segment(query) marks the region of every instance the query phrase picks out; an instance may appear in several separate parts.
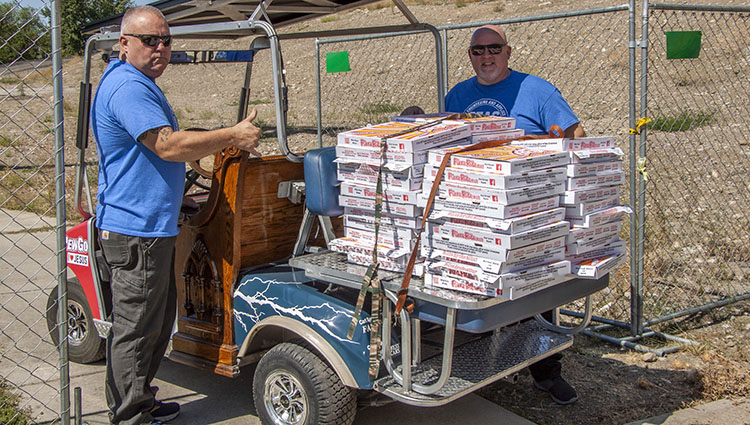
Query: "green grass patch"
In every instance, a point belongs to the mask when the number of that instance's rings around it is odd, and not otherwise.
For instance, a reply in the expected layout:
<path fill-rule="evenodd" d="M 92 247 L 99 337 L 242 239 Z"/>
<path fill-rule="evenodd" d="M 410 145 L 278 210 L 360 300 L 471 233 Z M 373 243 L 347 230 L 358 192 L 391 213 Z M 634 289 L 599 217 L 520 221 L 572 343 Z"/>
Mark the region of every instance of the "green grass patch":
<path fill-rule="evenodd" d="M 379 103 L 374 103 L 363 106 L 360 111 L 366 114 L 378 114 L 400 112 L 405 107 L 385 102 L 377 102 Z"/>
<path fill-rule="evenodd" d="M 19 399 L 17 395 L 13 394 L 5 380 L 1 380 L 0 383 L 0 423 L 6 425 L 25 425 L 29 423 L 29 413 L 18 408 Z"/>
<path fill-rule="evenodd" d="M 271 104 L 272 102 L 273 101 L 269 100 L 255 99 L 257 100 L 252 100 L 248 101 L 248 105 L 256 105 L 267 104 Z"/>
<path fill-rule="evenodd" d="M 12 145 L 12 141 L 6 137 L 1 135 L 0 136 L 0 147 L 9 147 Z"/>
<path fill-rule="evenodd" d="M 686 131 L 708 125 L 713 121 L 713 113 L 689 112 L 685 112 L 683 111 L 676 115 L 661 116 L 657 116 L 647 125 L 648 129 L 654 131 L 675 132 Z"/>
<path fill-rule="evenodd" d="M 210 120 L 216 118 L 217 116 L 216 112 L 212 110 L 204 110 L 200 112 L 199 117 L 200 120 Z"/>
<path fill-rule="evenodd" d="M 2 77 L 4 78 L 0 78 L 0 84 L 16 84 L 20 82 L 21 81 L 17 78 L 13 77 Z"/>
<path fill-rule="evenodd" d="M 321 18 L 321 23 L 334 22 L 339 20 L 340 18 L 337 16 L 331 15 L 333 16 L 326 16 Z"/>

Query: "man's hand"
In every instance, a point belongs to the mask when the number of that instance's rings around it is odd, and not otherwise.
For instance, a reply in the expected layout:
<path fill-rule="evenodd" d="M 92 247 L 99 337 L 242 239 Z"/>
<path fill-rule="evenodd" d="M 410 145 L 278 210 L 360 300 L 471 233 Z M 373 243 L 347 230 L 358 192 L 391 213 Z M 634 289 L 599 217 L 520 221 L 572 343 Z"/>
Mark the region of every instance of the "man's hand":
<path fill-rule="evenodd" d="M 259 128 L 252 124 L 252 122 L 257 116 L 257 111 L 254 107 L 249 115 L 243 120 L 235 125 L 233 129 L 235 132 L 235 140 L 234 144 L 241 150 L 249 152 L 258 157 L 262 157 L 262 154 L 255 149 L 259 146 L 259 142 L 261 135 L 261 131 Z"/>

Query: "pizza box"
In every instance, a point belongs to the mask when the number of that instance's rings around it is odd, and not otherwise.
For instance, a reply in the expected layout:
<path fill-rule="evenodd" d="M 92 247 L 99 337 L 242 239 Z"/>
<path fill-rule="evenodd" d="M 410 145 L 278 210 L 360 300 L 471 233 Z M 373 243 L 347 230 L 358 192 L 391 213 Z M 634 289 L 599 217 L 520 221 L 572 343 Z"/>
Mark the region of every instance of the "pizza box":
<path fill-rule="evenodd" d="M 387 225 L 397 227 L 412 229 L 419 229 L 421 226 L 422 218 L 418 216 L 416 217 L 399 216 L 383 213 L 381 216 L 381 225 Z M 374 226 L 375 220 L 374 210 L 372 211 L 363 210 L 358 208 L 345 207 L 343 217 L 350 222 L 354 222 L 354 221 L 371 224 Z"/>
<path fill-rule="evenodd" d="M 407 191 L 420 189 L 422 184 L 424 169 L 424 164 L 411 166 L 401 171 L 395 171 L 387 169 L 383 169 L 382 176 L 382 182 L 384 187 Z M 379 167 L 373 165 L 361 163 L 337 163 L 337 180 L 369 185 L 376 186 L 378 177 Z"/>
<path fill-rule="evenodd" d="M 405 233 L 393 230 L 385 230 L 381 228 L 378 233 L 378 244 L 397 249 L 407 249 L 411 250 L 415 245 L 417 240 L 416 236 L 410 232 Z M 355 239 L 366 245 L 372 245 L 375 240 L 375 234 L 374 230 L 368 230 L 350 227 L 344 227 L 344 237 Z"/>
<path fill-rule="evenodd" d="M 443 173 L 443 177 L 442 182 L 505 190 L 542 184 L 564 182 L 566 171 L 564 167 L 551 168 L 513 175 L 505 175 L 489 172 L 482 172 L 446 167 Z M 439 168 L 430 164 L 424 165 L 424 175 L 425 183 L 424 190 L 428 192 L 437 175 Z"/>
<path fill-rule="evenodd" d="M 369 217 L 365 220 L 357 216 L 343 215 L 343 224 L 345 228 L 356 229 L 373 232 L 375 229 L 374 216 L 373 214 L 370 221 Z M 416 228 L 412 228 L 399 226 L 388 223 L 381 217 L 381 223 L 379 228 L 379 232 L 384 233 L 390 233 L 404 239 L 413 238 L 415 234 Z"/>
<path fill-rule="evenodd" d="M 430 249 L 421 252 L 426 259 L 425 264 L 428 262 L 447 261 L 478 267 L 485 272 L 498 274 L 502 269 L 503 261 L 496 259 L 475 256 L 447 250 Z"/>
<path fill-rule="evenodd" d="M 625 253 L 627 249 L 627 243 L 623 240 L 616 240 L 608 244 L 602 246 L 596 249 L 579 254 L 566 254 L 565 258 L 571 261 L 572 264 L 576 264 L 590 259 Z"/>
<path fill-rule="evenodd" d="M 440 211 L 433 211 L 429 218 L 430 222 L 439 224 L 446 223 L 473 227 L 490 230 L 496 232 L 507 234 L 511 234 L 518 233 L 564 220 L 564 208 L 554 208 L 539 212 L 508 219 L 496 219 L 475 215 L 442 210 Z"/>
<path fill-rule="evenodd" d="M 623 221 L 613 221 L 615 222 L 605 223 L 594 227 L 588 228 L 573 226 L 570 230 L 566 240 L 566 244 L 571 244 L 580 241 L 591 239 L 608 234 L 619 235 L 623 226 Z"/>
<path fill-rule="evenodd" d="M 620 206 L 615 206 L 589 214 L 581 218 L 569 218 L 571 225 L 588 228 L 609 222 L 622 219 L 626 215 L 631 214 L 632 210 L 626 205 L 618 205 Z"/>
<path fill-rule="evenodd" d="M 376 186 L 373 186 L 357 184 L 344 181 L 340 185 L 340 194 L 343 195 L 371 199 L 375 200 L 376 194 Z M 401 191 L 388 188 L 384 188 L 382 192 L 383 199 L 392 202 L 406 204 L 417 204 L 417 196 L 422 190 L 406 191 Z"/>
<path fill-rule="evenodd" d="M 488 283 L 472 279 L 442 273 L 426 272 L 424 280 L 425 285 L 442 288 L 513 300 L 567 280 L 571 269 L 569 261 L 560 261 L 553 263 L 524 270 L 500 275 L 496 283 Z"/>
<path fill-rule="evenodd" d="M 505 175 L 520 174 L 540 169 L 565 166 L 569 162 L 567 153 L 558 151 L 533 149 L 518 146 L 503 145 L 495 147 L 456 153 L 451 156 L 449 166 L 469 170 L 485 172 L 491 172 Z M 434 166 L 439 167 L 443 157 L 449 152 L 456 152 L 461 148 L 456 147 L 444 149 L 432 150 L 428 156 L 428 163 Z"/>
<path fill-rule="evenodd" d="M 363 163 L 376 166 L 381 165 L 381 152 L 376 149 L 372 149 L 346 146 L 337 145 L 335 148 L 336 152 L 336 163 Z M 396 152 L 386 151 L 383 155 L 383 166 L 389 169 L 399 171 L 403 170 L 416 164 L 421 164 L 427 162 L 427 151 L 407 152 Z"/>
<path fill-rule="evenodd" d="M 525 136 L 525 131 L 522 129 L 509 129 L 509 130 L 486 132 L 484 133 L 478 133 L 472 134 L 471 139 L 472 144 L 485 142 L 490 141 L 507 141 L 519 139 Z"/>
<path fill-rule="evenodd" d="M 612 186 L 598 187 L 588 189 L 572 191 L 566 190 L 560 197 L 560 204 L 566 206 L 573 206 L 585 202 L 592 202 L 614 196 L 620 196 L 620 185 L 616 185 Z"/>
<path fill-rule="evenodd" d="M 383 198 L 382 207 L 382 211 L 387 214 L 400 216 L 415 217 L 422 215 L 422 209 L 413 204 L 405 204 L 393 202 Z M 375 212 L 375 199 L 362 198 L 350 196 L 339 195 L 339 205 L 343 207 L 354 208 Z"/>
<path fill-rule="evenodd" d="M 474 203 L 488 205 L 510 205 L 558 195 L 564 192 L 565 186 L 562 182 L 537 185 L 504 190 L 505 189 L 494 189 L 477 187 L 444 182 L 440 185 L 435 197 L 458 202 Z M 426 196 L 420 198 L 426 202 Z M 418 203 L 423 208 L 424 204 Z M 427 187 L 424 192 L 428 192 Z"/>
<path fill-rule="evenodd" d="M 595 149 L 576 151 L 570 151 L 569 154 L 570 163 L 588 163 L 602 161 L 622 160 L 624 153 L 620 148 L 609 148 Z"/>
<path fill-rule="evenodd" d="M 615 148 L 615 139 L 611 136 L 601 136 L 597 137 L 585 137 L 572 139 L 566 138 L 533 139 L 529 140 L 516 140 L 510 143 L 517 146 L 549 150 L 566 151 L 575 151 L 610 148 Z"/>
<path fill-rule="evenodd" d="M 622 160 L 613 160 L 611 161 L 605 161 L 590 163 L 585 163 L 567 164 L 567 177 L 577 177 L 594 175 L 603 173 L 618 172 L 622 171 Z"/>
<path fill-rule="evenodd" d="M 625 172 L 611 172 L 609 173 L 604 173 L 590 176 L 574 177 L 567 177 L 566 190 L 573 191 L 615 185 L 619 185 L 625 183 Z"/>
<path fill-rule="evenodd" d="M 386 141 L 386 153 L 402 153 L 424 151 L 461 139 L 470 137 L 471 132 L 470 127 L 462 122 L 452 121 L 444 121 L 421 129 L 417 129 L 420 123 L 392 122 L 384 123 L 339 133 L 337 147 L 341 146 L 363 148 L 374 150 L 379 152 L 381 148 L 381 141 L 384 137 Z M 414 130 L 404 134 L 393 137 L 393 135 L 410 129 Z"/>
<path fill-rule="evenodd" d="M 343 237 L 332 240 L 328 245 L 329 249 L 336 252 L 347 253 L 351 252 L 369 256 L 372 260 L 372 252 L 374 248 L 372 244 L 366 244 L 356 239 Z M 397 249 L 392 247 L 381 245 L 377 245 L 376 249 L 378 259 L 388 260 L 405 265 L 408 261 L 412 250 L 400 248 Z"/>
<path fill-rule="evenodd" d="M 615 195 L 601 200 L 587 202 L 583 202 L 573 206 L 566 206 L 566 217 L 582 218 L 587 215 L 609 207 L 619 205 L 620 203 L 619 195 Z"/>
<path fill-rule="evenodd" d="M 452 224 L 437 224 L 429 221 L 425 234 L 434 239 L 440 238 L 481 246 L 490 249 L 498 249 L 501 254 L 505 250 L 518 248 L 536 243 L 563 236 L 567 236 L 570 227 L 568 222 L 562 221 L 515 234 L 505 234 L 475 227 Z"/>
<path fill-rule="evenodd" d="M 512 205 L 490 205 L 450 200 L 441 198 L 436 196 L 433 202 L 432 212 L 443 211 L 449 211 L 463 213 L 497 219 L 508 219 L 559 207 L 559 196 L 550 197 Z M 421 193 L 418 205 L 426 205 L 429 194 Z"/>
<path fill-rule="evenodd" d="M 627 255 L 624 253 L 619 254 L 592 259 L 588 260 L 572 265 L 572 272 L 579 277 L 591 279 L 599 279 L 627 261 Z"/>
<path fill-rule="evenodd" d="M 471 255 L 501 262 L 500 273 L 518 270 L 559 260 L 565 259 L 565 250 L 564 237 L 553 239 L 514 249 L 506 250 L 498 250 L 450 239 L 434 238 L 428 236 L 422 238 L 421 245 L 422 256 L 429 257 L 431 250 L 449 251 L 466 255 Z"/>
<path fill-rule="evenodd" d="M 379 269 L 402 273 L 406 272 L 407 265 L 399 261 L 393 261 L 389 258 L 383 258 L 379 257 L 378 259 Z M 351 263 L 366 266 L 372 265 L 372 256 L 355 252 L 347 252 L 347 261 Z M 416 273 L 418 267 L 415 267 L 412 274 L 419 276 L 420 274 Z"/>
<path fill-rule="evenodd" d="M 609 244 L 620 240 L 619 233 L 613 234 L 603 234 L 587 239 L 578 240 L 570 244 L 566 245 L 566 251 L 567 255 L 580 255 L 588 252 L 597 250 Z"/>

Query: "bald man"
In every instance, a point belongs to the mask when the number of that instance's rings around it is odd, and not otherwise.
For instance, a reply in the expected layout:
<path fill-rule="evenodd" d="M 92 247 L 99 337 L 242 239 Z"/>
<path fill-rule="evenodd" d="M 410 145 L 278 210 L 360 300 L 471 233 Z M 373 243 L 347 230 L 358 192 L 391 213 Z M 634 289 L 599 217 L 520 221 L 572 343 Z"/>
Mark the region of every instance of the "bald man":
<path fill-rule="evenodd" d="M 556 125 L 563 129 L 566 137 L 584 137 L 585 133 L 579 121 L 557 88 L 541 78 L 512 70 L 509 66 L 512 49 L 507 40 L 504 30 L 496 25 L 486 25 L 479 28 L 473 33 L 468 51 L 468 55 L 476 76 L 459 83 L 450 90 L 445 99 L 446 112 L 479 113 L 485 115 L 511 117 L 516 119 L 516 127 L 525 130 L 526 134 L 542 135 L 548 134 L 551 126 Z"/>
<path fill-rule="evenodd" d="M 166 351 L 176 313 L 176 290 L 173 272 L 174 245 L 178 229 L 178 215 L 182 203 L 186 161 L 196 160 L 232 145 L 244 151 L 255 152 L 261 133 L 251 122 L 256 116 L 255 110 L 244 120 L 232 127 L 204 132 L 179 131 L 175 114 L 155 80 L 162 75 L 169 63 L 172 39 L 167 21 L 159 10 L 151 6 L 140 6 L 127 10 L 121 22 L 120 57 L 109 64 L 98 86 L 92 109 L 92 130 L 96 140 L 100 166 L 95 225 L 99 230 L 99 241 L 111 273 L 112 313 L 109 319 L 112 323 L 107 342 L 106 395 L 111 423 L 124 425 L 161 424 L 179 415 L 179 403 L 161 403 L 156 398 L 156 388 L 150 385 Z"/>
<path fill-rule="evenodd" d="M 473 33 L 468 51 L 468 55 L 474 69 L 476 76 L 459 83 L 449 91 L 445 99 L 446 111 L 462 113 L 476 113 L 493 116 L 511 117 L 516 119 L 516 127 L 524 130 L 526 134 L 539 135 L 549 134 L 551 125 L 556 125 L 563 129 L 566 138 L 585 137 L 585 132 L 578 119 L 557 88 L 541 78 L 512 70 L 509 65 L 512 49 L 502 28 L 496 25 L 486 25 L 479 28 Z M 561 354 L 556 354 L 529 366 L 536 388 L 548 392 L 553 400 L 560 404 L 573 404 L 578 398 L 575 389 L 561 377 Z M 551 311 L 543 315 L 551 321 Z"/>

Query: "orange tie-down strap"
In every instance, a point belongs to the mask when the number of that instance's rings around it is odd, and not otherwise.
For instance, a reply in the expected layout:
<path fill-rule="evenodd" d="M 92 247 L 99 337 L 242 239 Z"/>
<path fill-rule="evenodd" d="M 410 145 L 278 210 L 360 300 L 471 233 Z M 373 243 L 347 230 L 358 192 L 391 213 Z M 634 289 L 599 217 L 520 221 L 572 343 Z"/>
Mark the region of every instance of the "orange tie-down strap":
<path fill-rule="evenodd" d="M 398 298 L 395 310 L 396 314 L 400 313 L 406 301 L 410 281 L 421 241 L 421 236 L 426 222 L 430 214 L 433 202 L 441 182 L 443 174 L 452 154 L 490 148 L 510 143 L 512 140 L 501 140 L 497 141 L 488 141 L 469 146 L 453 152 L 448 152 L 443 158 L 434 180 L 429 196 L 428 200 L 424 209 L 422 222 L 417 235 L 416 243 L 413 248 L 403 278 L 401 286 L 398 292 Z M 558 125 L 552 125 L 547 135 L 528 135 L 516 140 L 544 139 L 549 138 L 564 138 L 564 132 Z M 406 308 L 411 311 L 412 306 Z"/>

